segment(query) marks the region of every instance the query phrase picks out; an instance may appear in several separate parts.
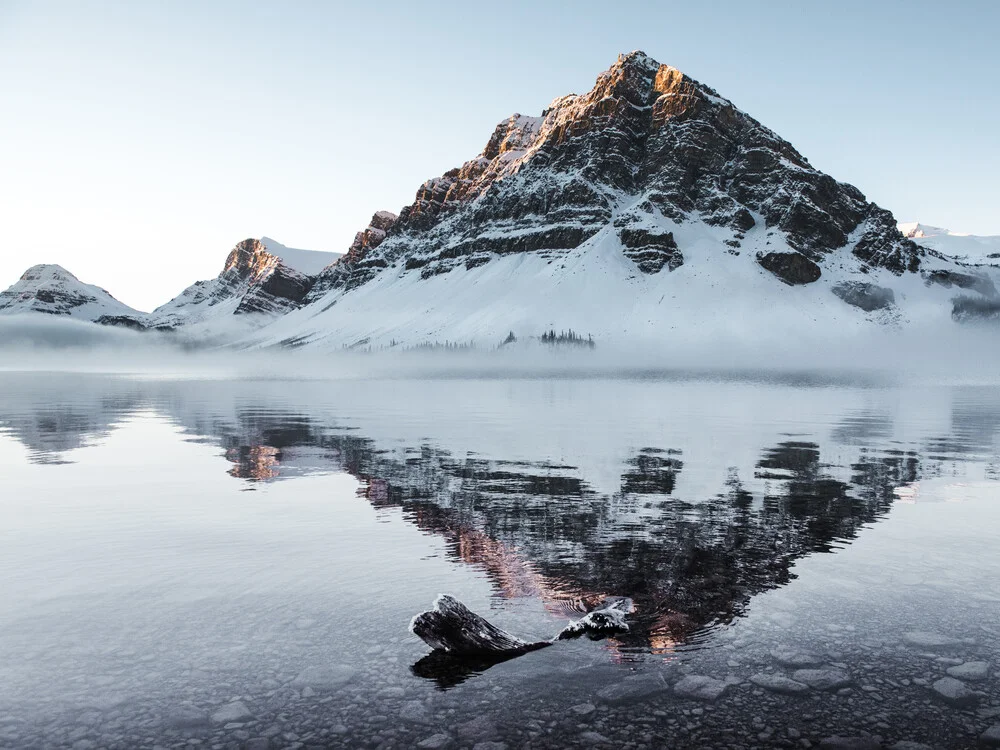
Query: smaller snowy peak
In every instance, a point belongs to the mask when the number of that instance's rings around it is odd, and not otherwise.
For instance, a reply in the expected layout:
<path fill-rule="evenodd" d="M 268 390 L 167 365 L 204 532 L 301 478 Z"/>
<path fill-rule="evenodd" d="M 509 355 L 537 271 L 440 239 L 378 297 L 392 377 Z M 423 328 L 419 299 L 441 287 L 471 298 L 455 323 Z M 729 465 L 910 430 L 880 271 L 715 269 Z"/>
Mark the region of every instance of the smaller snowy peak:
<path fill-rule="evenodd" d="M 268 317 L 283 314 L 300 306 L 323 268 L 335 262 L 340 255 L 289 248 L 265 236 L 261 239 L 249 238 L 237 243 L 227 256 L 221 272 L 216 278 L 194 283 L 173 299 L 155 310 L 151 315 L 157 325 L 174 328 L 198 324 L 211 331 L 226 332 L 239 329 L 242 324 L 232 326 L 233 316 L 247 316 L 257 321 L 246 325 L 257 325 L 262 316 Z"/>
<path fill-rule="evenodd" d="M 311 276 L 319 274 L 322 270 L 340 257 L 340 253 L 290 248 L 271 238 L 264 236 L 260 240 L 266 251 L 279 259 L 287 266 L 292 269 Z"/>
<path fill-rule="evenodd" d="M 920 223 L 921 222 L 903 222 L 898 224 L 898 229 L 906 238 L 913 239 L 953 234 L 949 230 Z"/>
<path fill-rule="evenodd" d="M 27 269 L 20 278 L 20 281 L 29 282 L 60 281 L 70 281 L 79 283 L 79 280 L 74 275 L 58 264 L 38 264 Z"/>
<path fill-rule="evenodd" d="M 39 313 L 72 317 L 92 322 L 106 323 L 137 328 L 145 327 L 145 314 L 135 310 L 116 299 L 101 287 L 83 283 L 74 275 L 58 264 L 40 264 L 28 268 L 16 283 L 0 294 L 0 314 Z"/>
<path fill-rule="evenodd" d="M 948 229 L 917 222 L 902 222 L 896 225 L 903 236 L 925 247 L 964 263 L 979 264 L 1000 265 L 1000 236 L 983 236 L 953 232 Z"/>

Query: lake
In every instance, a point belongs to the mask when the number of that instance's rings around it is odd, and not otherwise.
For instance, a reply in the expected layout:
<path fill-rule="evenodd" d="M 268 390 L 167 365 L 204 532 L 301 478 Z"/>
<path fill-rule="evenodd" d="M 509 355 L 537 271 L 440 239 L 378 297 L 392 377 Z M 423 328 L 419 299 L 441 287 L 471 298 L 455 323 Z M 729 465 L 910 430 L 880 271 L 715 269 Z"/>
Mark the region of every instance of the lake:
<path fill-rule="evenodd" d="M 973 746 L 1000 718 L 1000 386 L 922 384 L 847 373 L 647 372 L 603 376 L 274 378 L 0 372 L 0 746 L 14 748 L 313 748 L 810 747 Z M 437 657 L 407 626 L 440 593 L 451 594 L 498 626 L 527 639 L 547 639 L 608 596 L 629 596 L 635 603 L 629 631 L 603 640 L 577 639 L 493 665 Z"/>

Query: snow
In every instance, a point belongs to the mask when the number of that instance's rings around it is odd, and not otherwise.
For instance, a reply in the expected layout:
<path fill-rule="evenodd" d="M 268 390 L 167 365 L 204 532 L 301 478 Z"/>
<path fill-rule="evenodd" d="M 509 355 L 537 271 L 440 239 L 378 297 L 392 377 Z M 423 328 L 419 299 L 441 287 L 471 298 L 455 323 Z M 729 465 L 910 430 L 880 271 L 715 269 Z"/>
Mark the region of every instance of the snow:
<path fill-rule="evenodd" d="M 12 315 L 32 312 L 67 316 L 78 320 L 93 321 L 102 316 L 125 316 L 144 323 L 147 316 L 117 300 L 101 287 L 85 283 L 61 266 L 54 264 L 42 264 L 30 267 L 18 281 L 0 295 L 0 314 Z"/>
<path fill-rule="evenodd" d="M 659 230 L 672 232 L 685 260 L 679 269 L 644 275 L 623 253 L 613 222 L 574 250 L 494 256 L 489 263 L 470 269 L 460 264 L 450 272 L 422 279 L 419 270 L 405 271 L 400 263 L 387 269 L 366 284 L 349 291 L 333 290 L 314 304 L 292 312 L 258 330 L 238 343 L 252 348 L 272 346 L 291 339 L 317 350 L 367 349 L 469 342 L 483 349 L 495 348 L 512 330 L 520 342 L 529 341 L 548 330 L 569 330 L 593 336 L 599 347 L 628 345 L 660 351 L 713 350 L 725 358 L 726 352 L 791 351 L 824 340 L 831 346 L 887 323 L 895 329 L 927 330 L 929 326 L 955 327 L 949 315 L 956 290 L 927 284 L 919 273 L 896 276 L 884 269 L 865 271 L 849 250 L 865 230 L 860 226 L 846 247 L 824 260 L 821 280 L 807 286 L 787 286 L 756 263 L 757 253 L 790 251 L 781 233 L 768 231 L 761 216 L 734 256 L 723 243 L 734 236 L 730 230 L 690 220 L 679 224 L 658 215 L 643 223 Z M 897 310 L 867 313 L 845 303 L 830 291 L 836 283 L 847 280 L 865 281 L 894 290 Z M 926 269 L 952 267 L 944 260 L 927 257 Z M 621 205 L 619 213 L 626 213 L 645 198 L 641 196 Z"/>
<path fill-rule="evenodd" d="M 904 222 L 897 225 L 900 232 L 917 243 L 962 262 L 973 264 L 981 264 L 1000 265 L 1000 236 L 980 236 L 953 232 L 947 229 L 915 222 Z"/>
<path fill-rule="evenodd" d="M 265 236 L 260 241 L 266 248 L 268 252 L 277 257 L 287 266 L 304 274 L 312 276 L 317 274 L 340 257 L 342 253 L 326 252 L 300 249 L 287 247 L 277 241 Z"/>

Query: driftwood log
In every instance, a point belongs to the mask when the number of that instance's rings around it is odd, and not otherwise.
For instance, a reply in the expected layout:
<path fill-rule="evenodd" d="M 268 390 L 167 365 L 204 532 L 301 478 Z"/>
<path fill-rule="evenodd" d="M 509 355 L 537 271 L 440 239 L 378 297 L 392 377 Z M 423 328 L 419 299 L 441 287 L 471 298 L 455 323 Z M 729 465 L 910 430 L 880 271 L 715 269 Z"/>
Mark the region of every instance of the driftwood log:
<path fill-rule="evenodd" d="M 627 632 L 629 628 L 624 617 L 634 610 L 632 600 L 624 597 L 608 598 L 579 620 L 572 622 L 550 640 L 526 641 L 495 626 L 453 597 L 442 594 L 435 600 L 433 609 L 420 613 L 412 619 L 409 629 L 434 650 L 411 667 L 415 674 L 437 681 L 440 687 L 448 688 L 496 664 L 526 653 L 548 647 L 558 641 L 584 636 L 596 640 L 616 633 Z"/>

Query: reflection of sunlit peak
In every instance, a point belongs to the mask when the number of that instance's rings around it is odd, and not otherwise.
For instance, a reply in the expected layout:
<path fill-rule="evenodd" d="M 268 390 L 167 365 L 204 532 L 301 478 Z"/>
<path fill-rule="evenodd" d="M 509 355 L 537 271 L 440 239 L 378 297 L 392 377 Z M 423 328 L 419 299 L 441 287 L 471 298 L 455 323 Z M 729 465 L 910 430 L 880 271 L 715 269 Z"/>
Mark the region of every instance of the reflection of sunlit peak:
<path fill-rule="evenodd" d="M 897 502 L 911 504 L 916 503 L 919 493 L 919 482 L 911 482 L 892 489 Z"/>
<path fill-rule="evenodd" d="M 271 479 L 279 475 L 278 467 L 280 463 L 281 454 L 279 449 L 271 446 L 263 445 L 233 447 L 226 451 L 226 458 L 235 464 L 229 471 L 229 475 L 237 478 L 258 480 Z"/>
<path fill-rule="evenodd" d="M 678 648 L 684 641 L 685 634 L 689 633 L 692 628 L 692 624 L 688 616 L 675 612 L 667 612 L 659 617 L 652 626 L 649 633 L 649 641 L 652 653 L 663 656 L 674 656 L 677 652 Z"/>

